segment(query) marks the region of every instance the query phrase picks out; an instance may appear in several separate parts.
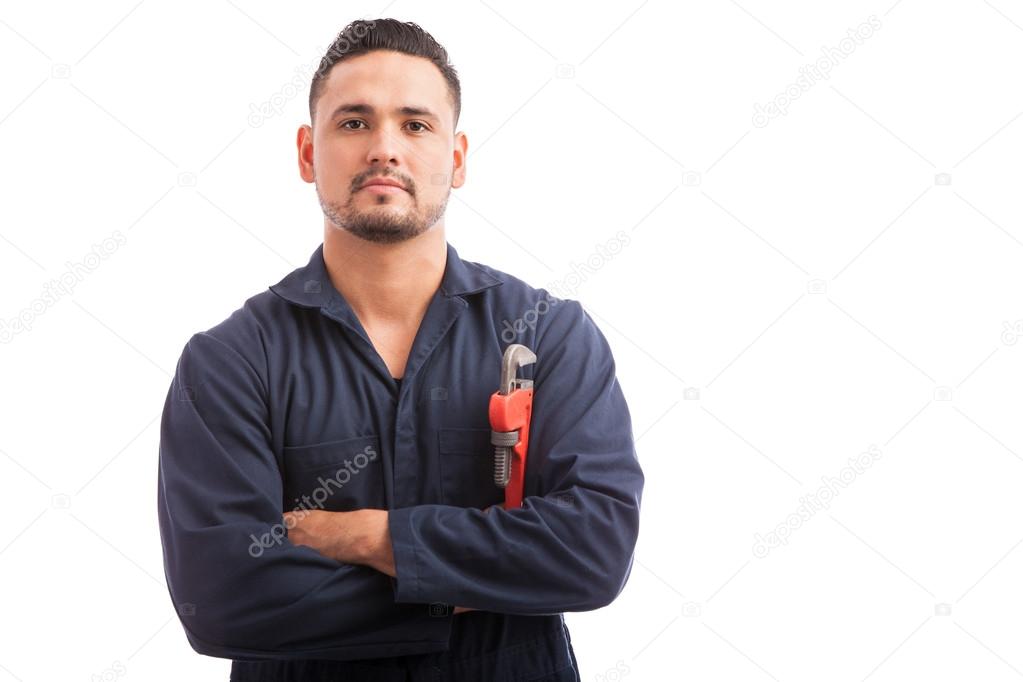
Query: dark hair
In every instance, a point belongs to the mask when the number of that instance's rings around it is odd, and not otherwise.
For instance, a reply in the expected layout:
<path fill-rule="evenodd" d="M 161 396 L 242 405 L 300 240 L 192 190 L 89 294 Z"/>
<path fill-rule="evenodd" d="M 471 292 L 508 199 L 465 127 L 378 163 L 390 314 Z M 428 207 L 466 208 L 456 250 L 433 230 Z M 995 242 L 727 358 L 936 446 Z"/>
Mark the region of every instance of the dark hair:
<path fill-rule="evenodd" d="M 390 50 L 427 59 L 437 67 L 446 81 L 454 113 L 454 125 L 457 126 L 461 108 L 460 85 L 457 73 L 453 65 L 449 63 L 446 50 L 428 33 L 415 23 L 386 18 L 373 20 L 357 20 L 352 22 L 341 31 L 323 57 L 312 79 L 309 97 L 310 121 L 315 122 L 315 106 L 322 93 L 324 84 L 332 67 L 338 62 L 377 50 Z"/>

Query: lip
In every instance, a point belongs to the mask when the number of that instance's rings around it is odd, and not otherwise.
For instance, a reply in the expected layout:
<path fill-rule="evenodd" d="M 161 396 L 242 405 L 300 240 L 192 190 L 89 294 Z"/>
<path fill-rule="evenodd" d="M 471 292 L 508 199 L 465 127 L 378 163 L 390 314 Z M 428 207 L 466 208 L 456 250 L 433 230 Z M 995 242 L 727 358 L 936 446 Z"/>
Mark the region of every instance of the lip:
<path fill-rule="evenodd" d="M 376 192 L 382 192 L 389 193 L 399 191 L 405 191 L 404 187 L 396 181 L 383 178 L 378 178 L 369 181 L 363 184 L 360 189 L 367 189 Z"/>
<path fill-rule="evenodd" d="M 407 191 L 397 185 L 382 184 L 378 183 L 376 184 L 364 185 L 359 191 L 365 190 L 371 193 L 382 194 L 393 194 Z"/>

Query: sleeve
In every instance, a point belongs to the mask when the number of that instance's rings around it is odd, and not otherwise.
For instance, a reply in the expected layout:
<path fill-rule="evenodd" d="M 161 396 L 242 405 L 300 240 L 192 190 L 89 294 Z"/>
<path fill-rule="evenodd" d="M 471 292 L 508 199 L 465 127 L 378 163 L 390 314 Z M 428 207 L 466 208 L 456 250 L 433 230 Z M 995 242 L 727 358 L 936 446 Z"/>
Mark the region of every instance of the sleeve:
<path fill-rule="evenodd" d="M 635 451 L 630 415 L 616 372 L 611 350 L 604 336 L 577 300 L 562 300 L 542 336 L 538 338 L 525 494 L 522 508 L 507 510 L 500 506 L 483 510 L 442 505 L 420 505 L 390 511 L 388 520 L 396 564 L 395 598 L 396 602 L 440 602 L 501 613 L 539 615 L 592 610 L 606 606 L 618 596 L 629 577 L 639 526 L 640 506 L 644 477 Z"/>
<path fill-rule="evenodd" d="M 240 660 L 306 658 L 345 660 L 423 653 L 446 647 L 451 621 L 423 607 L 395 604 L 389 577 L 365 566 L 340 563 L 288 540 L 282 517 L 283 495 L 279 464 L 273 452 L 267 394 L 260 372 L 236 350 L 208 332 L 193 335 L 181 354 L 163 412 L 159 449 L 158 514 L 168 589 L 191 646 L 200 654 Z"/>

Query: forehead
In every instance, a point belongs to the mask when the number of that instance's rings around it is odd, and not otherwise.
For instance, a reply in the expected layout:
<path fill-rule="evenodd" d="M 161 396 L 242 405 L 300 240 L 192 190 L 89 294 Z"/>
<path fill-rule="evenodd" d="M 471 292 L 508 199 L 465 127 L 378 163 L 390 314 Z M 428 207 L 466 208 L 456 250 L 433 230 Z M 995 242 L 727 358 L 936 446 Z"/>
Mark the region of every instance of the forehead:
<path fill-rule="evenodd" d="M 447 83 L 439 69 L 427 59 L 387 50 L 378 50 L 339 62 L 333 66 L 324 84 L 323 93 L 317 105 L 317 117 L 323 119 L 329 118 L 335 107 L 342 103 L 364 102 L 372 106 L 379 112 L 388 114 L 401 107 L 409 105 L 425 106 L 450 120 L 453 113 L 453 107 L 449 96 Z"/>

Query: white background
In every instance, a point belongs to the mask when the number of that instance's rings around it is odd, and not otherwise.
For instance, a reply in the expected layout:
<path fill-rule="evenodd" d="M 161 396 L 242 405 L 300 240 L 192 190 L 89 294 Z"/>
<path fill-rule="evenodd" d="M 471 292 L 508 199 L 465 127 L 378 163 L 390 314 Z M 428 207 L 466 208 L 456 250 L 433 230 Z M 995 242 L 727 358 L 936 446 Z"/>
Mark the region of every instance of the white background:
<path fill-rule="evenodd" d="M 156 468 L 160 415 L 178 355 L 192 333 L 208 328 L 307 259 L 322 238 L 322 218 L 313 187 L 299 180 L 294 142 L 297 127 L 307 121 L 308 76 L 339 29 L 353 19 L 387 16 L 418 22 L 447 47 L 463 82 L 462 128 L 469 138 L 468 182 L 448 202 L 447 235 L 461 255 L 547 287 L 583 272 L 575 292 L 612 344 L 647 479 L 640 541 L 629 586 L 610 608 L 567 616 L 584 680 L 1015 680 L 1022 677 L 1023 431 L 1020 426 L 1023 317 L 1022 121 L 1023 9 L 1009 0 L 881 3 L 627 2 L 594 11 L 592 3 L 453 3 L 428 11 L 419 3 L 128 2 L 5 4 L 0 12 L 0 329 L 24 315 L 29 331 L 0 331 L 0 500 L 0 680 L 226 680 L 230 663 L 191 651 L 165 589 L 156 511 Z M 827 506 L 792 522 L 787 542 L 758 557 L 753 546 L 871 447 L 871 465 L 836 487 Z M 826 79 L 798 88 L 799 71 L 848 44 Z M 785 114 L 754 122 L 754 111 L 795 85 Z M 621 230 L 630 242 L 610 259 L 593 255 Z M 48 305 L 40 303 L 49 283 L 66 278 L 74 285 Z M 90 254 L 119 233 L 125 242 L 97 263 Z M 876 28 L 857 44 L 842 40 L 873 16 Z M 251 110 L 272 100 L 279 109 L 253 126 Z"/>

